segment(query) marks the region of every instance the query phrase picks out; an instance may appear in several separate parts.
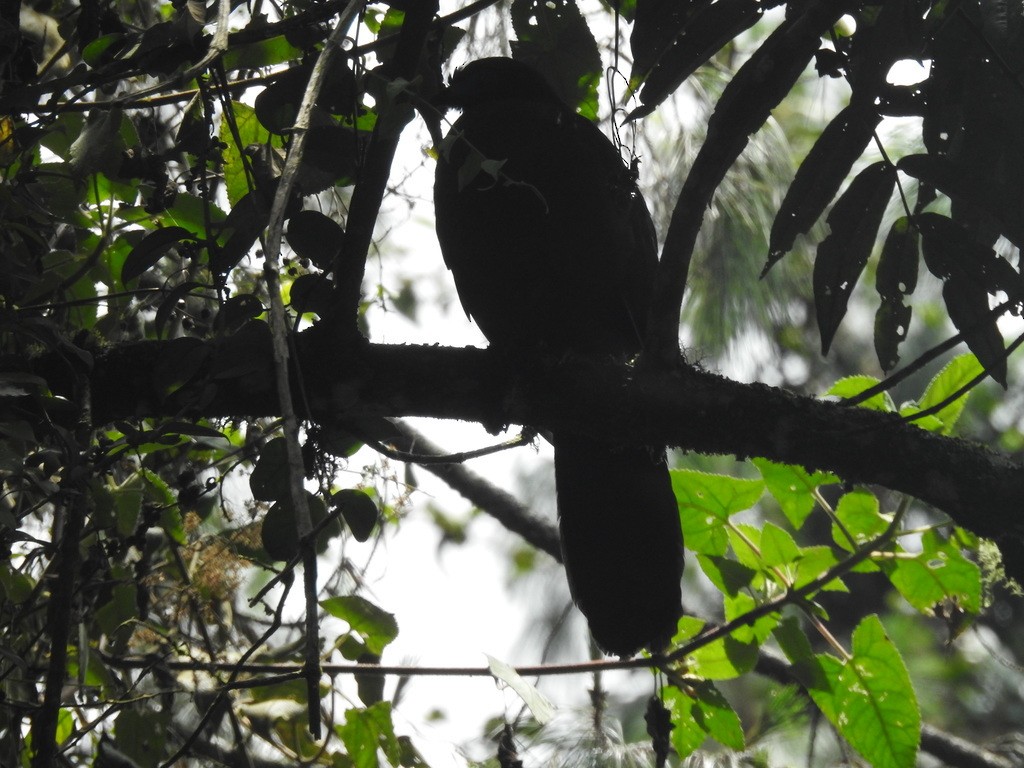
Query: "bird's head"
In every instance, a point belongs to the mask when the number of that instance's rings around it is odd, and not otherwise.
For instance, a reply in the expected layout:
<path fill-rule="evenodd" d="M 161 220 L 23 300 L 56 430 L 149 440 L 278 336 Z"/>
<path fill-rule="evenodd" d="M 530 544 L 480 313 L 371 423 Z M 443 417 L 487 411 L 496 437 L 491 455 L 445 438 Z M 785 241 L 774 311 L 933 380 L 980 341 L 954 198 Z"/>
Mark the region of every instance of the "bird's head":
<path fill-rule="evenodd" d="M 548 81 L 533 67 L 510 58 L 502 57 L 493 57 L 476 60 L 456 71 L 447 87 L 443 88 L 436 99 L 436 106 L 463 109 L 488 101 L 511 99 L 550 103 L 562 103 Z"/>

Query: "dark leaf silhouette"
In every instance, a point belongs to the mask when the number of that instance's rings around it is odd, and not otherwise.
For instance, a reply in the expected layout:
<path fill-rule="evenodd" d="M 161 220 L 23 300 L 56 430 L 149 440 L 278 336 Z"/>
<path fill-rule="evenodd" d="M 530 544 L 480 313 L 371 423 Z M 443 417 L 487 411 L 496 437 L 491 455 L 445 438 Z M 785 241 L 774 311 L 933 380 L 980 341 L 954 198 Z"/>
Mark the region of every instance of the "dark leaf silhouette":
<path fill-rule="evenodd" d="M 883 370 L 891 370 L 899 360 L 898 345 L 906 339 L 912 314 L 911 307 L 904 304 L 904 297 L 911 295 L 916 287 L 919 256 L 919 235 L 907 217 L 902 217 L 894 222 L 889 231 L 879 259 L 876 275 L 876 289 L 881 299 L 881 303 L 875 317 L 874 342 L 877 357 Z"/>
<path fill-rule="evenodd" d="M 325 214 L 312 210 L 306 210 L 295 213 L 288 221 L 287 236 L 288 243 L 300 258 L 307 259 L 321 269 L 330 269 L 335 258 L 342 247 L 344 232 L 339 224 Z"/>
<path fill-rule="evenodd" d="M 843 109 L 824 130 L 800 166 L 773 223 L 770 236 L 768 258 L 762 276 L 786 253 L 791 250 L 797 236 L 807 232 L 819 218 L 834 197 L 856 161 L 863 153 L 881 119 L 869 105 L 859 102 Z"/>
<path fill-rule="evenodd" d="M 1007 386 L 1007 366 L 1003 340 L 998 328 L 995 315 L 990 311 L 988 297 L 985 291 L 977 284 L 969 281 L 947 280 L 943 286 L 943 298 L 952 321 L 963 336 L 968 346 L 991 377 L 1003 387 Z"/>
<path fill-rule="evenodd" d="M 635 60 L 631 80 L 643 79 L 643 86 L 639 96 L 642 106 L 632 111 L 627 119 L 636 120 L 651 113 L 702 65 L 740 33 L 750 27 L 761 18 L 762 4 L 756 0 L 724 0 L 705 6 L 691 17 L 676 21 L 683 25 L 679 28 L 658 26 L 651 42 L 660 48 L 645 49 Z M 633 51 L 637 53 L 637 38 L 642 29 L 638 20 L 633 35 Z M 642 41 L 649 33 L 644 30 Z"/>
<path fill-rule="evenodd" d="M 1001 291 L 1006 293 L 1011 300 L 1019 302 L 1021 298 L 1021 279 L 1016 270 L 989 247 L 975 240 L 967 227 L 939 214 L 927 212 L 914 217 L 922 236 L 922 249 L 926 265 L 931 273 L 941 279 L 973 283 L 986 292 L 993 295 Z"/>
<path fill-rule="evenodd" d="M 828 217 L 831 234 L 819 245 L 815 260 L 813 277 L 815 304 L 823 354 L 827 354 L 836 331 L 846 312 L 849 298 L 870 255 L 881 221 L 895 184 L 895 171 L 888 163 L 878 162 L 861 171 L 836 203 Z"/>
<path fill-rule="evenodd" d="M 1020 215 L 1022 197 L 1017 187 L 1004 184 L 984 173 L 978 168 L 956 162 L 944 156 L 919 154 L 904 157 L 896 164 L 899 170 L 937 189 L 950 198 L 954 204 L 954 218 L 958 220 L 966 218 L 972 225 L 981 212 L 997 221 L 998 232 L 1019 247 L 1024 243 L 1024 227 Z"/>
<path fill-rule="evenodd" d="M 121 274 L 121 280 L 125 284 L 139 276 L 158 262 L 167 252 L 171 248 L 184 241 L 195 241 L 196 237 L 191 231 L 179 226 L 172 226 L 154 230 L 145 236 L 129 253 L 122 267 Z"/>
<path fill-rule="evenodd" d="M 602 75 L 602 63 L 595 39 L 577 5 L 571 0 L 516 0 L 512 3 L 511 14 L 512 25 L 518 39 L 512 45 L 514 57 L 541 70 L 563 101 L 577 108 L 580 113 L 591 120 L 597 117 L 597 87 Z"/>

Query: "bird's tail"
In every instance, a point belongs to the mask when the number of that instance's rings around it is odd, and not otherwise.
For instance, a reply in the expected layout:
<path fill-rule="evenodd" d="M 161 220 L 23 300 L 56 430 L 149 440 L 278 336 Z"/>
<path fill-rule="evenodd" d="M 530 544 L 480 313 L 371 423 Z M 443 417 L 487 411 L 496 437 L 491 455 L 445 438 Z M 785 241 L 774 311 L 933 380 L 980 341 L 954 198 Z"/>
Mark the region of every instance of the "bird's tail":
<path fill-rule="evenodd" d="M 683 570 L 683 541 L 678 510 L 665 461 L 646 447 L 615 448 L 585 437 L 561 433 L 554 435 L 556 484 L 563 556 L 572 597 L 586 617 L 595 640 L 606 652 L 629 657 L 643 647 L 659 650 L 674 636 L 681 611 L 681 578 Z"/>

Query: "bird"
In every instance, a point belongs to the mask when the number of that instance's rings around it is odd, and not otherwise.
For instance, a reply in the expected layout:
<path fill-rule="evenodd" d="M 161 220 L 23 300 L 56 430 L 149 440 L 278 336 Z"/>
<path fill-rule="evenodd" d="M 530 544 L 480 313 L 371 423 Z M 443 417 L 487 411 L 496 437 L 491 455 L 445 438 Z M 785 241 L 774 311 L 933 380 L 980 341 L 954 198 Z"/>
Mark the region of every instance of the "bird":
<path fill-rule="evenodd" d="M 436 230 L 444 261 L 452 273 L 461 304 L 494 348 L 509 357 L 591 355 L 628 362 L 641 353 L 657 267 L 657 241 L 650 214 L 636 184 L 636 175 L 601 129 L 566 105 L 538 70 L 513 58 L 476 59 L 457 71 L 435 100 L 438 108 L 462 110 L 439 148 L 434 187 Z M 674 636 L 682 610 L 683 536 L 663 447 L 625 445 L 564 428 L 553 432 L 555 483 L 561 549 L 571 596 L 587 620 L 593 639 L 606 653 L 629 658 L 644 648 L 659 653 Z"/>

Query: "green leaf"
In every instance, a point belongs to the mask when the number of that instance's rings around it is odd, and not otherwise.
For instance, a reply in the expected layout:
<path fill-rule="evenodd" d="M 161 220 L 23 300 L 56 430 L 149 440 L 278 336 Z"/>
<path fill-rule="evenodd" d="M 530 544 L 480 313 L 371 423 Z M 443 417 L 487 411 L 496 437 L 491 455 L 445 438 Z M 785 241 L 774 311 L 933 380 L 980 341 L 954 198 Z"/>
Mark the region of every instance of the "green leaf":
<path fill-rule="evenodd" d="M 347 622 L 351 630 L 363 638 L 369 651 L 380 655 L 386 646 L 396 638 L 398 633 L 398 626 L 394 616 L 362 597 L 353 595 L 327 598 L 319 603 L 331 615 Z"/>
<path fill-rule="evenodd" d="M 670 734 L 671 743 L 679 758 L 684 759 L 697 750 L 703 743 L 707 737 L 707 733 L 700 723 L 694 718 L 695 699 L 684 692 L 673 686 L 667 686 L 662 689 L 663 702 L 670 712 L 673 727 Z"/>
<path fill-rule="evenodd" d="M 738 524 L 727 529 L 727 538 L 739 562 L 761 573 L 765 570 L 766 567 L 761 557 L 760 548 L 761 530 L 750 524 Z"/>
<path fill-rule="evenodd" d="M 758 646 L 766 640 L 780 619 L 777 613 L 770 613 L 759 618 L 752 623 L 734 630 L 730 635 L 736 640 L 742 643 Z M 729 622 L 742 617 L 757 608 L 758 604 L 752 596 L 746 593 L 742 593 L 733 597 L 726 597 L 724 604 L 725 619 Z M 747 662 L 733 651 L 730 657 L 735 663 L 742 664 Z"/>
<path fill-rule="evenodd" d="M 261 542 L 266 553 L 274 560 L 289 561 L 299 553 L 299 537 L 297 521 L 290 493 L 271 506 L 264 518 L 261 530 Z M 322 498 L 305 490 L 311 525 L 315 528 L 321 524 L 327 516 L 327 508 Z M 335 518 L 317 533 L 315 549 L 318 554 L 324 554 L 331 539 L 341 533 L 340 523 Z"/>
<path fill-rule="evenodd" d="M 877 378 L 865 375 L 855 375 L 842 378 L 836 381 L 825 394 L 846 399 L 852 399 L 880 382 Z M 887 391 L 883 391 L 858 404 L 862 407 L 884 412 L 896 412 L 896 407 Z"/>
<path fill-rule="evenodd" d="M 391 706 L 389 702 L 380 702 L 364 709 L 350 709 L 345 714 L 345 722 L 334 727 L 345 746 L 355 768 L 379 768 L 378 750 L 382 751 L 392 766 L 400 765 L 401 748 L 395 735 L 392 719 Z"/>
<path fill-rule="evenodd" d="M 839 563 L 839 559 L 831 547 L 822 545 L 802 548 L 800 558 L 797 563 L 796 574 L 792 584 L 793 588 L 799 588 L 821 577 Z M 848 591 L 843 581 L 838 577 L 826 583 L 822 588 L 823 591 L 831 591 L 844 592 Z M 873 566 L 870 570 L 877 570 Z"/>
<path fill-rule="evenodd" d="M 699 12 L 693 13 L 688 5 L 680 3 L 652 6 L 632 0 L 640 8 L 630 40 L 634 63 L 631 73 L 631 82 L 645 75 L 639 101 L 644 105 L 632 111 L 626 119 L 634 120 L 649 114 L 711 57 L 761 18 L 763 10 L 758 0 L 736 0 L 704 6 Z"/>
<path fill-rule="evenodd" d="M 698 562 L 705 574 L 712 582 L 719 591 L 728 596 L 734 596 L 741 590 L 749 586 L 756 575 L 756 571 L 730 558 L 708 555 L 698 555 Z"/>
<path fill-rule="evenodd" d="M 842 661 L 834 656 L 827 654 L 814 654 L 807 665 L 807 670 L 812 670 L 811 677 L 812 685 L 805 685 L 812 699 L 826 718 L 834 724 L 840 718 L 842 703 L 840 699 L 841 688 L 844 684 L 842 680 L 844 665 Z"/>
<path fill-rule="evenodd" d="M 976 564 L 966 559 L 956 544 L 942 537 L 933 529 L 922 534 L 922 551 L 915 556 L 909 558 L 903 553 L 886 568 L 892 582 L 908 602 L 920 612 L 931 615 L 934 606 L 945 600 L 953 600 L 964 610 L 976 614 L 980 609 L 982 582 L 980 569 Z"/>
<path fill-rule="evenodd" d="M 936 406 L 983 372 L 983 368 L 974 354 L 966 353 L 951 359 L 929 383 L 917 407 L 920 411 Z M 970 393 L 966 393 L 958 399 L 948 404 L 935 414 L 942 424 L 940 433 L 947 435 L 951 434 L 967 402 Z"/>
<path fill-rule="evenodd" d="M 245 45 L 230 47 L 223 57 L 222 63 L 225 70 L 250 69 L 258 69 L 296 60 L 302 57 L 303 52 L 292 45 L 284 34 Z"/>
<path fill-rule="evenodd" d="M 673 639 L 673 645 L 680 645 L 694 638 L 701 633 L 706 625 L 705 621 L 692 616 L 683 615 L 679 620 L 676 634 Z"/>
<path fill-rule="evenodd" d="M 486 654 L 488 666 L 492 674 L 515 691 L 530 710 L 538 724 L 543 725 L 551 721 L 556 713 L 555 706 L 533 685 L 520 676 L 513 667 L 498 659 Z"/>
<path fill-rule="evenodd" d="M 10 560 L 0 565 L 0 597 L 10 605 L 19 605 L 32 596 L 35 583 L 30 577 L 16 570 L 10 568 Z"/>
<path fill-rule="evenodd" d="M 688 679 L 685 692 L 675 687 L 662 688 L 662 698 L 671 715 L 673 726 L 671 733 L 672 745 L 681 759 L 695 752 L 709 735 L 732 750 L 744 750 L 745 743 L 741 721 L 724 697 L 710 682 Z"/>
<path fill-rule="evenodd" d="M 758 644 L 751 642 L 744 642 L 732 636 L 726 636 L 698 649 L 687 657 L 691 663 L 691 671 L 698 676 L 711 680 L 719 680 L 734 679 L 753 669 L 758 657 Z"/>
<path fill-rule="evenodd" d="M 836 689 L 836 716 L 832 721 L 843 737 L 875 768 L 914 768 L 920 739 L 920 713 L 909 675 L 899 653 L 887 636 L 878 617 L 873 615 L 865 618 L 853 633 L 852 656 L 843 667 Z"/>
<path fill-rule="evenodd" d="M 671 470 L 672 486 L 679 505 L 682 527 L 688 548 L 699 554 L 724 555 L 728 544 L 725 526 L 729 516 L 752 507 L 760 498 L 764 490 L 764 481 L 744 479 L 689 470 Z"/>
<path fill-rule="evenodd" d="M 873 540 L 885 531 L 891 520 L 880 512 L 878 499 L 871 493 L 864 491 L 856 491 L 842 495 L 835 510 L 836 518 L 846 532 L 854 538 L 852 543 L 837 525 L 833 525 L 832 536 L 836 544 L 846 550 L 851 552 Z"/>
<path fill-rule="evenodd" d="M 816 502 L 813 491 L 823 485 L 834 484 L 839 481 L 833 474 L 825 472 L 810 473 L 802 467 L 795 465 L 780 464 L 763 458 L 754 458 L 752 462 L 760 472 L 769 492 L 777 501 L 790 524 L 796 529 L 800 529 L 812 511 Z"/>
<path fill-rule="evenodd" d="M 130 624 L 137 616 L 136 585 L 130 581 L 123 581 L 114 585 L 111 592 L 109 600 L 96 610 L 95 615 L 96 621 L 102 633 L 112 640 L 114 645 L 126 642 L 132 631 Z"/>
<path fill-rule="evenodd" d="M 142 502 L 144 486 L 143 480 L 137 473 L 133 473 L 125 482 L 110 489 L 113 498 L 116 530 L 119 536 L 127 538 L 134 533 L 138 525 Z"/>
<path fill-rule="evenodd" d="M 766 566 L 787 566 L 792 564 L 800 557 L 800 549 L 792 537 L 785 531 L 773 523 L 768 522 L 763 526 L 761 538 L 761 554 L 762 560 Z"/>
<path fill-rule="evenodd" d="M 249 145 L 263 145 L 270 141 L 271 134 L 258 120 L 255 109 L 238 101 L 231 103 L 232 114 L 239 135 L 236 141 L 229 120 L 224 119 L 221 124 L 219 139 L 225 144 L 223 170 L 228 199 L 231 206 L 235 206 L 250 190 L 249 179 L 246 174 L 242 154 Z"/>
<path fill-rule="evenodd" d="M 694 691 L 698 693 L 692 713 L 695 722 L 709 735 L 724 746 L 737 751 L 744 750 L 745 742 L 741 721 L 724 696 L 709 682 L 702 681 L 693 684 Z"/>
<path fill-rule="evenodd" d="M 782 620 L 775 628 L 773 634 L 785 656 L 791 662 L 793 675 L 809 693 L 821 711 L 831 721 L 834 717 L 834 686 L 841 670 L 841 662 L 833 657 L 814 655 L 810 642 L 797 619 L 791 616 Z"/>

